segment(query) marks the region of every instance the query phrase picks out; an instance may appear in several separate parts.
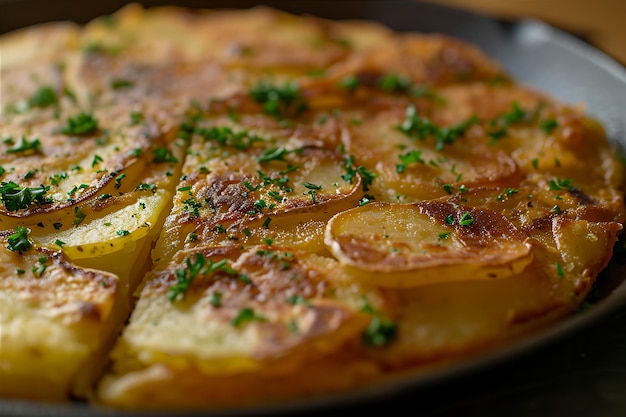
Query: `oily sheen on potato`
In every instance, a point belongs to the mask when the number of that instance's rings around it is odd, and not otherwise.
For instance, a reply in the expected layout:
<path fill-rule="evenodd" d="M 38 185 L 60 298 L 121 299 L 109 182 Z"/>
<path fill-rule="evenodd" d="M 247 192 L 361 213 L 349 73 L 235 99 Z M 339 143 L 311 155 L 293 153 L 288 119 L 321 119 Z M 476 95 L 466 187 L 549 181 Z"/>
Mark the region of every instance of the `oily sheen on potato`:
<path fill-rule="evenodd" d="M 294 400 L 354 390 L 404 375 L 453 364 L 513 342 L 577 311 L 610 260 L 624 223 L 624 168 L 599 123 L 578 108 L 514 81 L 498 63 L 463 41 L 436 34 L 398 33 L 371 21 L 333 21 L 261 7 L 242 10 L 191 10 L 173 7 L 146 9 L 134 4 L 82 26 L 60 21 L 1 35 L 0 204 L 0 397 L 45 401 L 75 401 L 116 409 L 210 409 Z"/>

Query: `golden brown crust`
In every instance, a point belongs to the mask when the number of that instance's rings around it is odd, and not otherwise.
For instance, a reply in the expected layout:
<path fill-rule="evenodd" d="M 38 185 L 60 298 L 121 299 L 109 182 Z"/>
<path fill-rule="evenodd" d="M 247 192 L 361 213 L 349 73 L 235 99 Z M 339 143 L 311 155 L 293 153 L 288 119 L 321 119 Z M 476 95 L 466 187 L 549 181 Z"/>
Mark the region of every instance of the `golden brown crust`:
<path fill-rule="evenodd" d="M 623 169 L 601 126 L 583 111 L 516 82 L 495 62 L 474 46 L 446 36 L 394 32 L 374 22 L 329 20 L 288 14 L 268 8 L 193 11 L 171 7 L 146 10 L 134 3 L 108 18 L 97 19 L 82 28 L 64 24 L 28 29 L 0 38 L 0 46 L 11 55 L 2 66 L 2 104 L 0 124 L 1 237 L 0 300 L 10 300 L 11 313 L 1 315 L 11 337 L 4 344 L 3 369 L 19 369 L 0 382 L 0 395 L 59 399 L 74 394 L 105 406 L 136 409 L 209 408 L 288 400 L 355 389 L 406 372 L 419 372 L 462 360 L 512 342 L 577 310 L 608 262 L 625 220 Z M 49 54 L 34 46 L 44 34 L 53 40 Z M 49 323 L 36 332 L 26 332 L 25 323 Z"/>

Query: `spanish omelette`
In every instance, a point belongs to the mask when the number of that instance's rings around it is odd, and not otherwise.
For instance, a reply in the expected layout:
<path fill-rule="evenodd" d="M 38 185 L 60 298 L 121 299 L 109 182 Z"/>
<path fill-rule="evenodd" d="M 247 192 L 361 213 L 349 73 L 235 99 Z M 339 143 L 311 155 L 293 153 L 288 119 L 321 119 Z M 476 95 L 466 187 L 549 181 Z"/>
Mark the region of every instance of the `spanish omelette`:
<path fill-rule="evenodd" d="M 16 306 L 4 317 L 2 395 L 48 399 L 86 398 L 95 403 L 124 408 L 195 408 L 259 402 L 355 388 L 397 373 L 467 356 L 509 341 L 576 310 L 607 263 L 624 221 L 623 168 L 599 124 L 578 109 L 514 82 L 498 65 L 472 46 L 440 35 L 400 34 L 372 22 L 333 22 L 311 17 L 298 17 L 269 9 L 193 12 L 172 8 L 144 10 L 133 4 L 113 16 L 95 20 L 83 28 L 63 23 L 24 30 L 2 37 L 2 215 L 5 245 L 3 305 Z M 69 356 L 58 341 L 69 337 L 82 340 Z M 25 339 L 26 319 L 42 322 L 48 332 L 31 331 Z M 111 368 L 95 372 L 110 351 Z M 66 279 L 78 296 L 62 290 Z M 50 380 L 39 376 L 41 368 L 51 370 Z"/>

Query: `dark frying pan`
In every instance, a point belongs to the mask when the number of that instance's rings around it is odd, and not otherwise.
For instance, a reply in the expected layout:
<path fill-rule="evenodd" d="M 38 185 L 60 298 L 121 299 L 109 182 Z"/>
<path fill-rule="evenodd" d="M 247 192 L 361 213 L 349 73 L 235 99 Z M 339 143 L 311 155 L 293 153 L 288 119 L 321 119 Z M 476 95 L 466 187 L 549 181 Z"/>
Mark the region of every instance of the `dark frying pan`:
<path fill-rule="evenodd" d="M 536 334 L 515 345 L 490 352 L 457 365 L 418 375 L 411 375 L 355 392 L 243 410 L 214 410 L 183 414 L 190 416 L 252 416 L 297 415 L 381 413 L 397 416 L 526 416 L 531 415 L 612 417 L 626 415 L 626 255 L 616 253 L 611 265 L 599 278 L 599 295 L 591 307 Z M 478 14 L 415 1 L 355 0 L 347 1 L 329 0 L 301 1 L 275 0 L 262 3 L 293 13 L 305 13 L 333 19 L 360 18 L 376 20 L 400 31 L 438 32 L 461 38 L 476 45 L 504 65 L 507 70 L 522 83 L 545 91 L 569 103 L 586 103 L 588 111 L 605 125 L 609 139 L 626 149 L 626 68 L 578 38 L 538 21 L 497 21 Z M 45 21 L 70 20 L 83 23 L 97 16 L 114 12 L 127 2 L 120 0 L 85 2 L 63 0 L 0 0 L 0 33 Z M 62 405 L 0 399 L 0 416 L 31 417 L 69 417 L 142 416 L 148 414 L 110 411 L 91 408 L 81 403 Z M 146 6 L 174 4 L 190 7 L 215 8 L 241 8 L 261 3 L 247 0 L 199 1 L 155 1 L 138 1 Z M 152 413 L 148 415 L 179 416 L 183 413 Z"/>

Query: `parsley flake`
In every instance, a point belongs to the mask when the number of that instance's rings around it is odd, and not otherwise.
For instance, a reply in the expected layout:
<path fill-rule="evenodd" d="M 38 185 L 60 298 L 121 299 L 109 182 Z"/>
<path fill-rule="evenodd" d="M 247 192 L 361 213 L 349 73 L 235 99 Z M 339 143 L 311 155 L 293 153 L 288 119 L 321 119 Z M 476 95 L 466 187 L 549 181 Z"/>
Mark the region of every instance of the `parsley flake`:
<path fill-rule="evenodd" d="M 40 153 L 42 149 L 41 148 L 41 144 L 40 139 L 36 138 L 30 141 L 29 141 L 23 136 L 22 136 L 19 143 L 5 151 L 9 154 L 23 153 L 26 154 Z"/>
<path fill-rule="evenodd" d="M 77 116 L 68 118 L 66 126 L 61 128 L 61 134 L 79 136 L 92 134 L 98 131 L 98 121 L 93 117 L 92 113 L 86 112 L 80 112 Z"/>
<path fill-rule="evenodd" d="M 362 340 L 365 345 L 376 347 L 382 347 L 387 345 L 395 339 L 397 335 L 397 325 L 389 319 L 384 317 L 371 306 L 368 304 L 362 308 L 362 311 L 371 314 L 372 317 L 368 326 L 362 334 Z"/>
<path fill-rule="evenodd" d="M 249 90 L 250 97 L 255 101 L 263 105 L 263 111 L 267 114 L 279 119 L 283 118 L 287 113 L 297 115 L 309 107 L 302 97 L 298 84 L 294 82 L 288 82 L 280 86 L 265 81 L 261 81 Z"/>
<path fill-rule="evenodd" d="M 157 163 L 161 163 L 168 162 L 175 163 L 179 160 L 176 158 L 171 150 L 165 147 L 160 147 L 152 150 L 153 156 L 153 162 Z"/>
<path fill-rule="evenodd" d="M 474 219 L 471 216 L 469 212 L 465 212 L 462 216 L 459 221 L 459 225 L 464 226 L 469 226 L 473 224 L 474 223 Z"/>
<path fill-rule="evenodd" d="M 13 234 L 8 237 L 8 244 L 7 248 L 12 251 L 15 251 L 21 254 L 21 253 L 29 250 L 32 246 L 31 242 L 28 239 L 29 229 L 23 226 L 18 226 Z"/>
<path fill-rule="evenodd" d="M 57 95 L 54 89 L 50 86 L 42 86 L 28 99 L 28 103 L 29 107 L 46 107 L 57 104 L 58 100 Z"/>
<path fill-rule="evenodd" d="M 244 308 L 239 311 L 236 317 L 231 320 L 231 323 L 234 327 L 238 327 L 252 321 L 267 321 L 264 317 L 256 314 L 253 309 L 249 308 Z"/>
<path fill-rule="evenodd" d="M 456 125 L 448 127 L 439 127 L 432 123 L 429 119 L 422 117 L 418 114 L 417 109 L 414 105 L 409 105 L 405 112 L 405 119 L 402 124 L 396 126 L 396 129 L 403 133 L 408 137 L 412 139 L 424 140 L 428 137 L 434 137 L 436 148 L 439 152 L 447 145 L 454 143 L 458 137 L 462 137 L 469 128 L 478 122 L 478 118 L 475 116 L 470 117 L 469 119 Z"/>
<path fill-rule="evenodd" d="M 33 205 L 39 205 L 49 203 L 52 201 L 44 195 L 49 191 L 49 186 L 31 187 L 33 188 L 25 187 L 23 188 L 11 181 L 9 182 L 2 182 L 0 186 L 0 199 L 4 204 L 6 209 L 10 212 L 17 211 L 21 209 L 26 209 Z"/>

